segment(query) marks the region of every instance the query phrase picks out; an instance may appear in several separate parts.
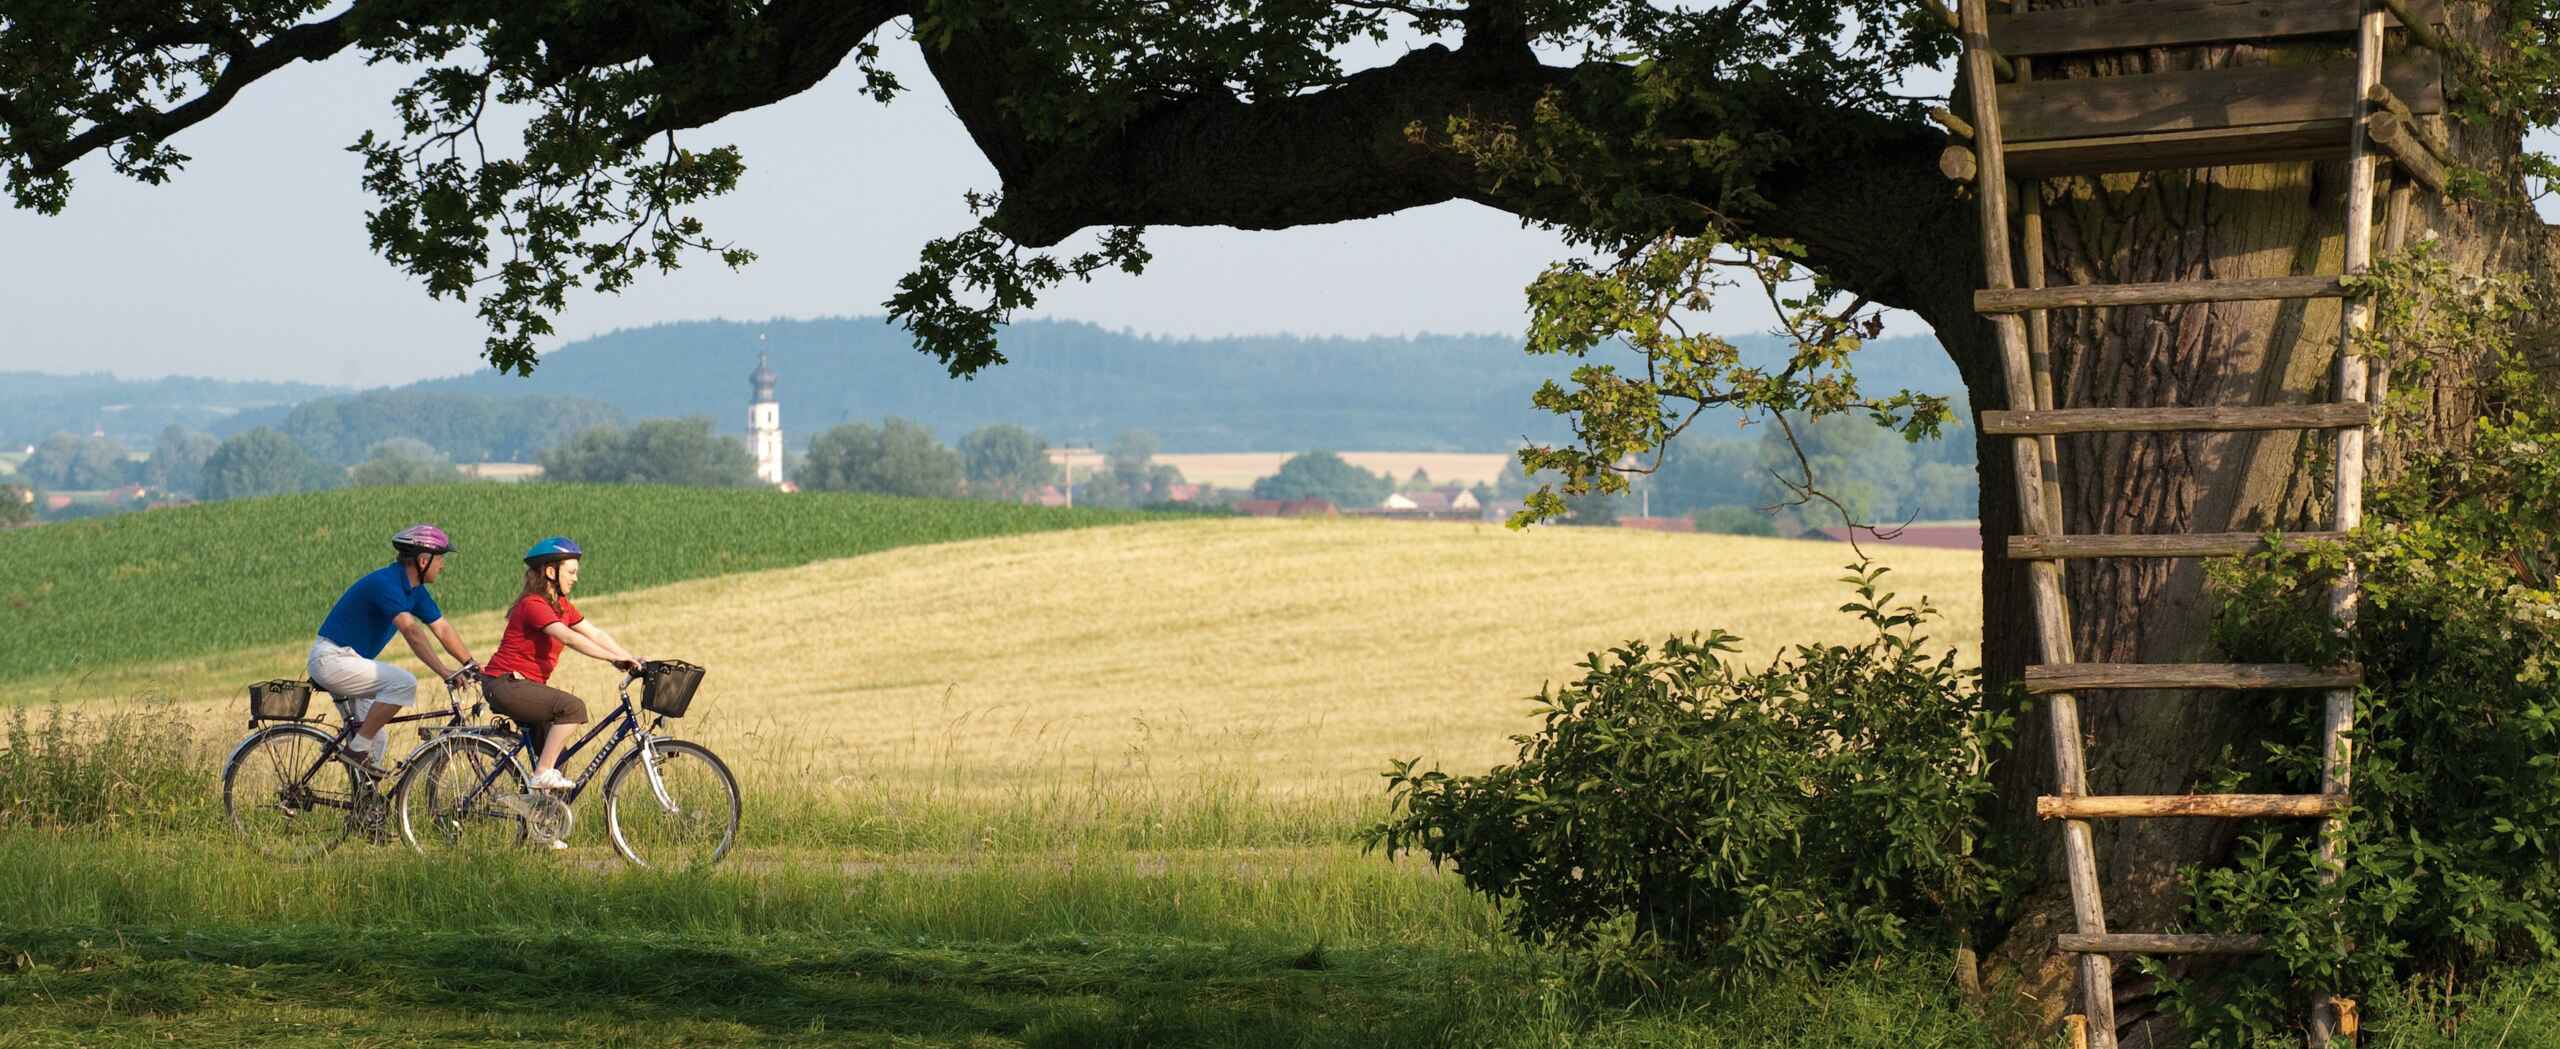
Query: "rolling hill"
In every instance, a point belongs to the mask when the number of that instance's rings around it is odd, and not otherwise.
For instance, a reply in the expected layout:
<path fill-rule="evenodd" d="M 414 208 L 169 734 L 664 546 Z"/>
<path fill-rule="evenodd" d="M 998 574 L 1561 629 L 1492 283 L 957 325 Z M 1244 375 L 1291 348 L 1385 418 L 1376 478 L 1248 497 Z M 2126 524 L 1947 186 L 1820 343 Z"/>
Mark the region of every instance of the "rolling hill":
<path fill-rule="evenodd" d="M 1126 429 L 1150 429 L 1175 452 L 1272 452 L 1317 448 L 1490 452 L 1568 436 L 1562 421 L 1529 405 L 1540 382 L 1567 378 L 1575 361 L 1527 356 L 1515 337 L 1427 335 L 1409 338 L 1315 339 L 1281 335 L 1212 339 L 1157 339 L 1074 322 L 1026 321 L 1006 328 L 1002 344 L 1011 362 L 961 382 L 912 348 L 906 334 L 879 317 L 762 322 L 700 321 L 626 330 L 577 342 L 547 354 L 533 377 L 483 372 L 399 388 L 407 391 L 572 396 L 603 402 L 630 419 L 705 415 L 724 432 L 740 432 L 761 333 L 778 374 L 786 435 L 796 447 L 827 426 L 894 415 L 920 421 L 949 443 L 982 424 L 1008 422 L 1028 426 L 1058 444 L 1100 445 Z M 1932 339 L 1880 339 L 1862 354 L 1860 375 L 1869 389 L 1961 392 L 1960 378 Z M 281 422 L 285 409 L 231 419 L 228 431 Z M 1773 357 L 1775 343 L 1765 338 L 1742 340 L 1756 357 Z"/>
<path fill-rule="evenodd" d="M 1763 663 L 1785 643 L 1849 640 L 1856 624 L 1838 612 L 1846 544 L 1631 531 L 1329 520 L 1207 519 L 1045 531 L 885 549 L 856 556 L 581 596 L 581 606 L 644 655 L 683 657 L 712 669 L 683 733 L 715 745 L 749 776 L 751 794 L 859 801 L 867 812 L 891 799 L 990 800 L 1097 782 L 1175 788 L 1221 780 L 1283 795 L 1368 796 L 1387 757 L 1420 755 L 1449 766 L 1481 768 L 1509 753 L 1508 735 L 1528 728 L 1529 696 L 1591 653 L 1630 640 L 1720 627 L 1745 637 L 1744 663 Z M 144 696 L 179 698 L 215 741 L 237 737 L 241 684 L 298 672 L 305 642 L 296 636 L 96 674 L 39 676 L 0 683 L 0 699 L 88 701 Z M 1970 649 L 1979 637 L 1978 554 L 1895 549 L 1892 588 L 1946 610 L 1937 638 Z M 611 695 L 609 669 L 572 658 L 554 680 L 594 700 Z M 493 642 L 503 617 L 486 607 L 457 620 L 473 644 Z M 636 569 L 599 554 L 589 578 L 618 584 Z M 110 632 L 151 614 L 138 604 Z"/>

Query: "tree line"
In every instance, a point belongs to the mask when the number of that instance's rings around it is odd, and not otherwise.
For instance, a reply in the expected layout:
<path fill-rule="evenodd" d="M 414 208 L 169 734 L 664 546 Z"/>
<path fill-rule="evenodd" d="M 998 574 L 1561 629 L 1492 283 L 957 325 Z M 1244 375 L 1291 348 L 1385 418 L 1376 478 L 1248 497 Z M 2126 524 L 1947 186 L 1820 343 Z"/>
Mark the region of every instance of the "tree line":
<path fill-rule="evenodd" d="M 1692 432 L 1674 441 L 1627 494 L 1574 499 L 1571 523 L 1607 525 L 1629 516 L 1690 517 L 1702 531 L 1796 536 L 1846 520 L 1879 524 L 1969 517 L 1978 497 L 1971 429 L 1960 421 L 1939 440 L 1911 444 L 1862 420 L 1834 417 L 1725 437 Z M 140 454 L 113 438 L 56 433 L 39 444 L 11 482 L 40 491 L 96 491 L 141 484 L 152 498 L 230 499 L 350 486 L 446 483 L 465 479 L 450 453 L 426 440 L 334 408 L 310 413 L 289 429 L 259 428 L 222 438 L 172 423 Z M 980 426 L 949 447 L 919 422 L 889 416 L 876 423 L 846 423 L 823 431 L 786 464 L 786 474 L 799 488 L 930 498 L 1035 499 L 1045 490 L 1068 492 L 1075 505 L 1130 507 L 1172 504 L 1185 480 L 1177 467 L 1156 460 L 1162 442 L 1149 430 L 1128 430 L 1104 445 L 1102 467 L 1068 477 L 1042 435 L 1011 422 Z M 622 425 L 616 417 L 593 423 L 521 458 L 539 461 L 546 480 L 745 488 L 759 483 L 747 446 L 699 416 Z M 1391 493 L 1445 488 L 1420 471 L 1402 479 L 1356 467 L 1329 450 L 1296 454 L 1244 492 L 1215 493 L 1204 501 L 1321 499 L 1345 509 L 1377 507 Z M 1469 489 L 1483 507 L 1517 499 L 1538 486 L 1515 460 L 1494 482 Z M 507 446 L 542 426 L 518 424 L 513 432 L 472 437 L 474 451 Z M 439 418 L 493 420 L 538 415 L 541 405 L 509 411 L 463 410 Z M 0 525 L 31 512 L 24 493 L 0 493 Z M 68 518 L 128 508 L 88 501 L 48 515 Z M 1810 500 L 1798 490 L 1808 476 L 1823 498 Z M 347 443 L 361 438 L 373 442 L 349 456 Z"/>

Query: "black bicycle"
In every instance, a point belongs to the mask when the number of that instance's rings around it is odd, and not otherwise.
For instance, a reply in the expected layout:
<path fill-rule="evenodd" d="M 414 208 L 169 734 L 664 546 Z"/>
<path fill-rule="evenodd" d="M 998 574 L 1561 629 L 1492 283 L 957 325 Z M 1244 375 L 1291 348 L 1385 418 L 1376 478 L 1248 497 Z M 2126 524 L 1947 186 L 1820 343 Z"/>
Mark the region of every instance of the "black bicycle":
<path fill-rule="evenodd" d="M 561 766 L 601 737 L 605 741 L 567 790 L 529 790 L 529 753 L 540 744 L 527 733 L 446 734 L 413 754 L 390 796 L 400 836 L 419 852 L 522 846 L 529 839 L 553 842 L 565 839 L 574 823 L 573 805 L 626 740 L 637 743 L 602 779 L 607 836 L 623 859 L 643 867 L 673 869 L 706 867 L 719 861 L 734 844 L 740 820 L 741 795 L 732 772 L 709 748 L 661 733 L 666 718 L 683 716 L 703 672 L 698 666 L 671 660 L 651 662 L 621 679 L 618 707 L 563 750 Z M 630 686 L 643 682 L 642 704 L 635 708 Z M 643 710 L 653 716 L 642 726 Z"/>
<path fill-rule="evenodd" d="M 377 840 L 387 835 L 387 793 L 381 789 L 391 777 L 374 777 L 348 746 L 359 724 L 346 704 L 331 697 L 341 714 L 341 725 L 332 733 L 321 719 L 306 716 L 315 685 L 303 680 L 281 679 L 250 686 L 250 732 L 233 750 L 225 764 L 222 789 L 226 814 L 233 828 L 259 852 L 274 859 L 305 860 L 331 851 L 360 827 Z M 467 716 L 462 705 L 465 692 L 448 687 L 445 709 L 395 717 L 390 724 L 443 720 L 444 724 L 425 729 L 430 744 L 449 735 L 472 732 L 481 707 L 475 702 Z M 405 760 L 413 762 L 423 747 Z"/>

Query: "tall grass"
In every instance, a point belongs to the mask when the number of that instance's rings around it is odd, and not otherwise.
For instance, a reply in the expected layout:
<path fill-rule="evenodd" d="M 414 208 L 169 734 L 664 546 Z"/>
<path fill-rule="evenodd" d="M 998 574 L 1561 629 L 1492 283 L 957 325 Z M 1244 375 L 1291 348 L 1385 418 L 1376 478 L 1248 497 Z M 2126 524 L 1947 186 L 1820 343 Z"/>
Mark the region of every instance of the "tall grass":
<path fill-rule="evenodd" d="M 0 827 L 110 831 L 132 829 L 161 830 L 203 827 L 216 813 L 214 776 L 186 724 L 131 708 L 84 710 L 49 707 L 40 723 L 26 706 L 9 708 L 0 732 Z"/>
<path fill-rule="evenodd" d="M 1144 520 L 1140 513 L 856 495 L 640 486 L 477 484 L 337 491 L 215 503 L 0 533 L 0 680 L 178 658 L 309 636 L 341 589 L 363 572 L 391 561 L 387 537 L 410 522 L 435 520 L 454 535 L 461 551 L 435 589 L 448 614 L 500 608 L 521 585 L 516 555 L 544 534 L 570 534 L 593 552 L 586 590 L 601 594 L 696 578 L 782 567 L 917 544 Z"/>

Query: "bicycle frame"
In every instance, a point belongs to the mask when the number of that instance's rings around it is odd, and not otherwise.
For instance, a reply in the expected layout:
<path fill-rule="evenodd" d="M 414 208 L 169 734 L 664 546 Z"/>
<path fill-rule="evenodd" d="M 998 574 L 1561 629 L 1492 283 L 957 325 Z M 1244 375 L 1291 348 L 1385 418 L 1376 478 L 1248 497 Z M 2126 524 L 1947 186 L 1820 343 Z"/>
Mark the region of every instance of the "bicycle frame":
<path fill-rule="evenodd" d="M 324 744 L 318 756 L 292 779 L 298 788 L 309 783 L 318 772 L 347 749 L 347 744 L 358 727 L 358 722 L 346 721 Z M 397 716 L 386 722 L 386 726 L 444 718 L 451 725 L 466 725 L 470 719 L 464 716 L 458 690 L 447 689 L 448 704 L 444 710 Z M 347 804 L 315 797 L 306 800 L 317 806 L 352 809 L 356 807 L 352 799 Z M 388 778 L 379 780 L 368 774 L 363 778 L 376 794 Z M 253 732 L 234 749 L 234 755 L 260 737 L 261 732 Z M 319 719 L 295 719 L 292 724 L 311 724 Z M 475 704 L 475 717 L 479 707 Z"/>
<path fill-rule="evenodd" d="M 646 730 L 640 726 L 641 713 L 632 705 L 628 687 L 637 677 L 626 677 L 619 688 L 617 710 L 596 722 L 588 731 L 564 747 L 559 759 L 563 766 L 609 729 L 614 731 L 568 788 L 565 801 L 573 805 L 593 782 L 608 760 L 616 754 L 625 739 L 635 738 L 643 753 L 642 767 L 660 804 L 671 812 L 678 808 L 667 795 L 656 766 L 655 743 L 659 737 L 653 730 L 664 721 L 663 717 L 654 718 Z M 465 806 L 475 803 L 495 785 L 500 771 L 493 767 L 459 803 Z M 539 741 L 528 740 L 520 731 L 505 755 L 509 761 L 517 760 Z"/>

